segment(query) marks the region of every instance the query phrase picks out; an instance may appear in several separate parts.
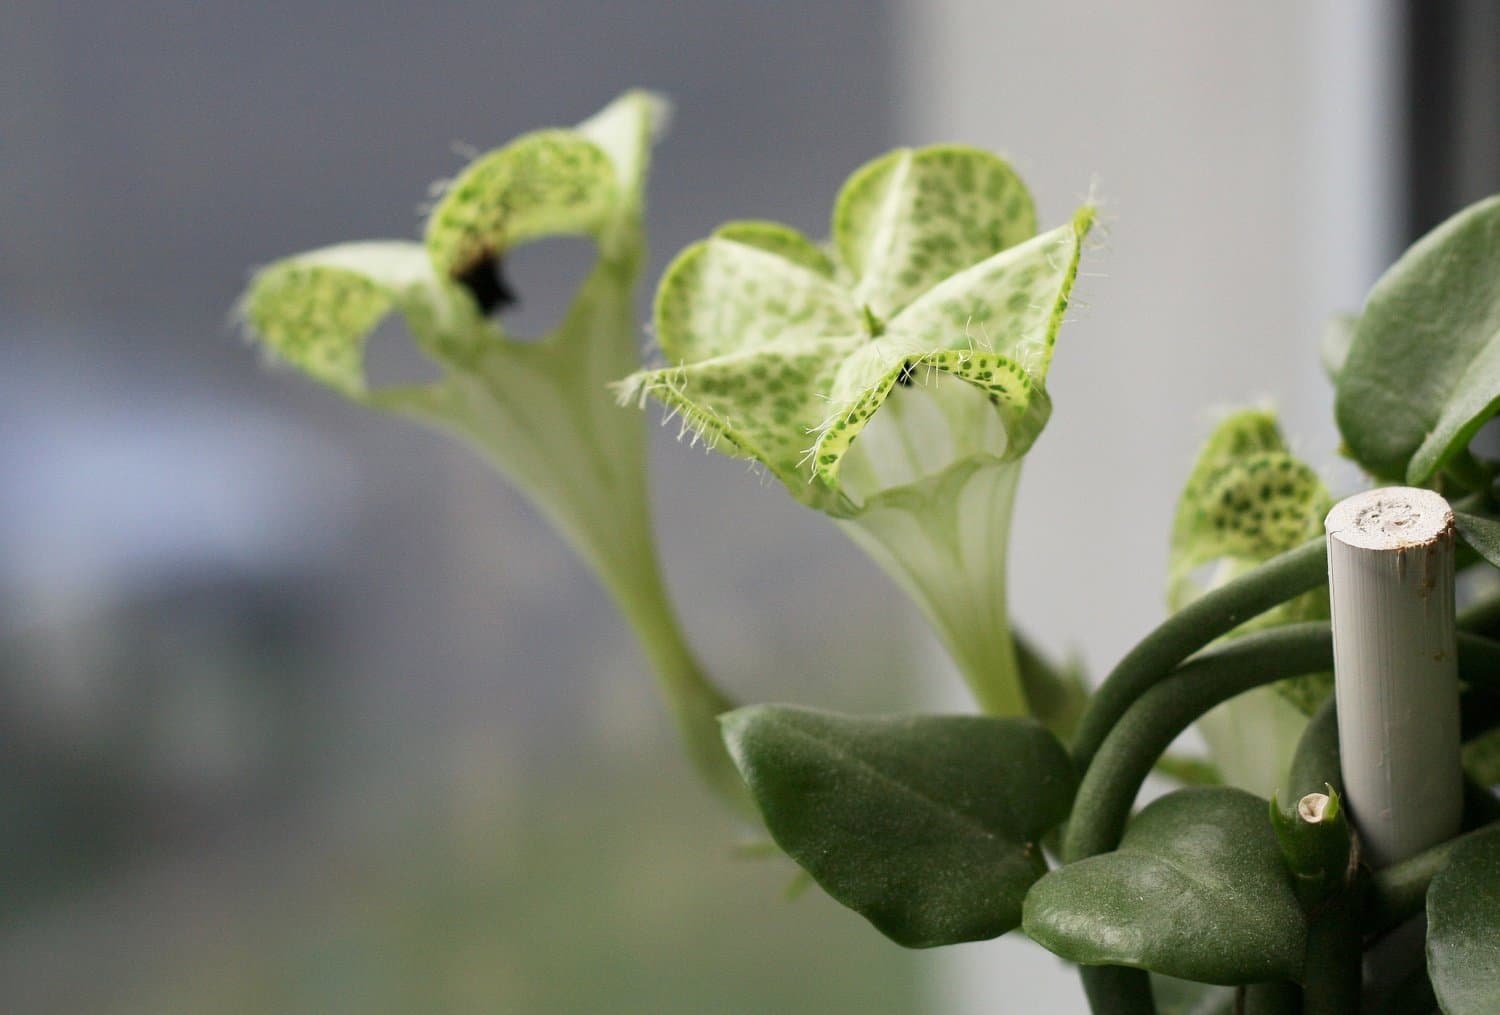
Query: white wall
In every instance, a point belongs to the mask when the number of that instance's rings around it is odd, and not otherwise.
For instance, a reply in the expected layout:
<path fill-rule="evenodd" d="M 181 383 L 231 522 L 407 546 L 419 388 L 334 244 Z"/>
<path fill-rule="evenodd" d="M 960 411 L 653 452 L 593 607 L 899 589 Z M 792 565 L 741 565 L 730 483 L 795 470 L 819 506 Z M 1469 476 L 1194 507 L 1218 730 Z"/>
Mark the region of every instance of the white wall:
<path fill-rule="evenodd" d="M 1355 306 L 1394 250 L 1397 136 L 1394 11 L 1379 2 L 1208 4 L 1186 0 L 1123 4 L 1060 0 L 1022 4 L 958 0 L 906 0 L 904 137 L 913 143 L 962 139 L 1009 154 L 1035 190 L 1044 223 L 1060 223 L 1096 183 L 1106 213 L 1102 247 L 1086 260 L 1080 295 L 1059 343 L 1050 384 L 1056 414 L 1028 461 L 1013 537 L 1012 601 L 1020 623 L 1055 651 L 1081 650 L 1096 679 L 1161 616 L 1168 526 L 1180 484 L 1216 410 L 1271 398 L 1295 443 L 1320 468 L 1336 463 L 1330 392 L 1316 360 L 1321 321 L 1332 311 Z M 977 1013 L 1070 1011 L 1083 1006 L 1076 976 L 1014 935 L 997 943 L 953 949 L 935 972 L 948 978 L 939 988 L 952 1010 Z M 1329 468 L 1334 484 L 1347 483 L 1348 472 Z"/>

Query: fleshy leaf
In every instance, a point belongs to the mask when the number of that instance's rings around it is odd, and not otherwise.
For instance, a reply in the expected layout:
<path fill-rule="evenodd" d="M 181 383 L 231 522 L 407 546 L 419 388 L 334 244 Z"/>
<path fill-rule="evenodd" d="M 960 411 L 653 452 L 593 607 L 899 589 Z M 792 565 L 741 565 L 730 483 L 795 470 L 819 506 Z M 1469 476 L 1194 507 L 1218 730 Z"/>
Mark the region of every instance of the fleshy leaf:
<path fill-rule="evenodd" d="M 415 243 L 391 241 L 341 244 L 279 261 L 257 272 L 240 304 L 239 314 L 273 352 L 320 381 L 356 398 L 366 390 L 362 351 L 369 334 L 384 317 L 401 305 L 428 336 L 453 325 L 463 306 L 440 286 L 423 247 Z"/>
<path fill-rule="evenodd" d="M 1464 541 L 1468 545 L 1494 566 L 1500 567 L 1500 521 L 1464 512 L 1454 512 L 1455 525 Z"/>
<path fill-rule="evenodd" d="M 1018 631 L 1013 633 L 1020 680 L 1032 715 L 1065 742 L 1071 738 L 1088 700 L 1089 686 L 1080 661 L 1071 657 L 1063 665 L 1056 665 Z"/>
<path fill-rule="evenodd" d="M 1307 925 L 1267 815 L 1267 801 L 1237 789 L 1216 787 L 1177 791 L 1150 804 L 1130 823 L 1119 849 L 1054 870 L 1035 884 L 1026 900 L 1023 927 L 1029 936 L 1056 954 L 1079 963 L 1129 966 L 1193 981 L 1229 985 L 1301 978 Z"/>
<path fill-rule="evenodd" d="M 890 318 L 938 282 L 1002 250 L 1031 238 L 1037 231 L 1035 209 L 1027 188 L 1006 161 L 984 150 L 958 145 L 895 150 L 861 168 L 849 179 L 836 200 L 832 235 L 843 262 L 856 280 L 855 300 L 882 320 Z"/>
<path fill-rule="evenodd" d="M 1374 286 L 1357 323 L 1348 356 L 1337 383 L 1336 414 L 1341 435 L 1352 456 L 1377 477 L 1420 485 L 1430 479 L 1451 457 L 1463 449 L 1480 426 L 1500 409 L 1500 199 L 1497 195 L 1457 213 L 1414 244 Z"/>
<path fill-rule="evenodd" d="M 783 706 L 758 706 L 735 711 L 724 718 L 725 739 L 777 843 L 834 898 L 865 916 L 888 937 L 908 947 L 928 947 L 996 937 L 1018 925 L 1025 892 L 1046 869 L 1038 839 L 1065 818 L 1076 785 L 1071 763 L 1059 741 L 1031 720 L 932 716 L 858 718 Z"/>
<path fill-rule="evenodd" d="M 1320 346 L 1320 361 L 1327 377 L 1336 384 L 1346 362 L 1350 348 L 1353 342 L 1359 318 L 1356 314 L 1345 313 L 1336 315 L 1326 322 Z"/>
<path fill-rule="evenodd" d="M 1500 829 L 1494 829 L 1456 847 L 1447 866 L 1433 878 L 1427 896 L 1427 958 L 1429 975 L 1442 1010 L 1450 1015 L 1486 1015 L 1500 1010 Z"/>

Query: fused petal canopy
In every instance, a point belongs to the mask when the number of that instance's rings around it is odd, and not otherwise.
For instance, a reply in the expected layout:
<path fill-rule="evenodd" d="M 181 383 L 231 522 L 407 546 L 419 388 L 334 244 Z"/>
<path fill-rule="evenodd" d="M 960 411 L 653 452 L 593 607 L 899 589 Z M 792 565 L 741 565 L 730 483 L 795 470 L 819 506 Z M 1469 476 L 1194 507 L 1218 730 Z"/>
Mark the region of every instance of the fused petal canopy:
<path fill-rule="evenodd" d="M 1035 439 L 1051 411 L 1043 383 L 1094 210 L 1086 205 L 1063 227 L 1037 235 L 1033 202 L 1023 183 L 1006 162 L 990 153 L 960 145 L 896 150 L 862 167 L 845 184 L 835 204 L 829 250 L 821 248 L 790 227 L 764 222 L 732 222 L 679 255 L 660 282 L 655 305 L 656 336 L 668 366 L 635 374 L 623 384 L 624 398 L 655 396 L 716 449 L 760 462 L 801 500 L 837 515 L 857 507 L 839 481 L 844 457 L 896 388 L 953 376 L 988 397 L 1001 428 L 983 451 L 1002 461 L 1021 457 Z"/>
<path fill-rule="evenodd" d="M 595 237 L 605 258 L 639 257 L 639 212 L 650 139 L 665 115 L 665 103 L 646 92 L 629 92 L 577 127 L 534 131 L 476 159 L 449 184 L 427 220 L 423 242 L 393 240 L 339 244 L 283 259 L 256 273 L 239 309 L 252 332 L 277 356 L 352 398 L 365 397 L 364 344 L 376 325 L 389 313 L 401 312 L 422 350 L 447 368 L 471 373 L 478 355 L 492 355 L 505 335 L 469 290 L 471 272 L 495 269 L 496 260 L 514 246 L 546 236 L 577 234 Z"/>

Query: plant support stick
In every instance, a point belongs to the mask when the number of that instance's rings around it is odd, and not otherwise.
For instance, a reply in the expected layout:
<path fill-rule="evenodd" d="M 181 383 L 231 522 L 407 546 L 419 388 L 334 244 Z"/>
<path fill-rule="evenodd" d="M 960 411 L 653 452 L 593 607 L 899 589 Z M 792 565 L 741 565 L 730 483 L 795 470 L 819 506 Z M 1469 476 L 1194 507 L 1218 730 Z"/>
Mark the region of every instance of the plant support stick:
<path fill-rule="evenodd" d="M 1350 497 L 1333 508 L 1326 521 L 1334 645 L 1338 725 L 1346 799 L 1370 866 L 1376 869 L 1403 860 L 1459 832 L 1463 801 L 1454 610 L 1454 520 L 1449 504 L 1434 492 L 1412 488 L 1385 488 Z"/>

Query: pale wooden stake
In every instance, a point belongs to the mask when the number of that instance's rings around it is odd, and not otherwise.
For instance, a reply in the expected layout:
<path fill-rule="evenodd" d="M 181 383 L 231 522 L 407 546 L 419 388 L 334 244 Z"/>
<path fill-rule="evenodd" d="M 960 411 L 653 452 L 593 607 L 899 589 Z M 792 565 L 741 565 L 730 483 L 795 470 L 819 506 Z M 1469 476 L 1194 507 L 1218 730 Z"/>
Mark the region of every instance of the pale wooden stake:
<path fill-rule="evenodd" d="M 1454 523 L 1451 508 L 1441 496 L 1428 490 L 1395 487 L 1358 494 L 1337 504 L 1325 520 L 1328 544 L 1339 737 L 1347 804 L 1368 864 L 1378 869 L 1447 839 L 1461 829 L 1462 787 L 1454 614 Z"/>

